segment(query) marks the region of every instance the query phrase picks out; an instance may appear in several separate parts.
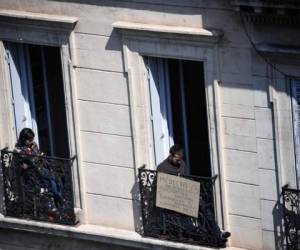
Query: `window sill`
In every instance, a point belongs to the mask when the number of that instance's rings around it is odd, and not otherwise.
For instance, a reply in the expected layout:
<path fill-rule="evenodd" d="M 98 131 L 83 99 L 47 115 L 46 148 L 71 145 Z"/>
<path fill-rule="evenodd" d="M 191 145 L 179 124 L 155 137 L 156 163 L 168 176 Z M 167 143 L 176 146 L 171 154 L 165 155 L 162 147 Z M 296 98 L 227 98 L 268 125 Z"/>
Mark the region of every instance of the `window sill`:
<path fill-rule="evenodd" d="M 166 241 L 148 238 L 144 238 L 136 232 L 112 228 L 88 224 L 84 225 L 70 226 L 66 226 L 42 222 L 5 217 L 1 214 L 0 221 L 0 228 L 9 229 L 19 231 L 25 231 L 34 233 L 45 234 L 61 237 L 65 237 L 83 240 L 119 245 L 129 247 L 135 247 L 143 249 L 153 249 L 153 247 L 162 247 L 175 249 L 208 250 L 213 248 L 202 247 L 185 244 Z M 237 248 L 227 247 L 226 250 L 240 250 Z"/>

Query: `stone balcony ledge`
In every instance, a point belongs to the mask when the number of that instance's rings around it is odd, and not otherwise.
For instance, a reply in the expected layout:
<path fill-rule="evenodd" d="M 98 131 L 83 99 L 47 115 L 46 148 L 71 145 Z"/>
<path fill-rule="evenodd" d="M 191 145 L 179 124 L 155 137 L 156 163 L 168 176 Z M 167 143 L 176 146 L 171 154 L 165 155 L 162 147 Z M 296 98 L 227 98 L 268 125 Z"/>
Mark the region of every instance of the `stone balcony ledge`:
<path fill-rule="evenodd" d="M 205 247 L 160 240 L 143 237 L 136 232 L 112 228 L 88 224 L 73 226 L 67 226 L 41 222 L 11 218 L 2 216 L 0 218 L 0 228 L 4 229 L 8 229 L 21 232 L 29 232 L 35 234 L 41 234 L 80 240 L 102 243 L 102 244 L 115 245 L 134 248 L 145 249 L 178 249 L 201 250 L 211 250 L 217 248 L 211 248 Z M 221 249 L 230 250 L 244 250 L 240 248 L 229 247 Z"/>

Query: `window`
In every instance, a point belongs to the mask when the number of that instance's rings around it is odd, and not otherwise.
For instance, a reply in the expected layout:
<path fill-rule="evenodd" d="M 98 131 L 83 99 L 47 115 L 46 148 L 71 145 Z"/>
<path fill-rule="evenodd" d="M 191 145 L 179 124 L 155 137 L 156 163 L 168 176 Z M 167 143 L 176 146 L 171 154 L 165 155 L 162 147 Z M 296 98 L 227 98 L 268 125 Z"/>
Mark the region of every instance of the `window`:
<path fill-rule="evenodd" d="M 2 93 L 0 100 L 1 148 L 6 147 L 13 148 L 17 134 L 21 127 L 19 126 L 22 116 L 29 124 L 24 125 L 34 129 L 41 150 L 50 155 L 74 159 L 72 167 L 72 176 L 75 206 L 80 212 L 82 207 L 80 186 L 82 175 L 78 174 L 80 170 L 77 139 L 79 136 L 77 126 L 77 112 L 74 88 L 74 58 L 76 58 L 76 51 L 72 49 L 75 39 L 73 32 L 77 22 L 77 18 L 64 16 L 13 10 L 6 10 L 0 14 L 1 18 L 0 41 L 0 86 Z M 33 88 L 35 84 L 47 86 L 48 95 L 45 90 L 41 91 L 44 96 L 40 96 L 43 101 L 44 114 L 38 110 L 36 96 L 38 90 Z M 38 74 L 42 74 L 43 81 L 38 81 Z M 19 102 L 21 108 L 17 108 Z"/>
<path fill-rule="evenodd" d="M 190 173 L 201 176 L 218 174 L 219 178 L 215 183 L 215 189 L 216 212 L 219 223 L 225 226 L 225 219 L 223 212 L 226 207 L 226 198 L 225 193 L 220 191 L 225 190 L 225 179 L 223 175 L 222 146 L 219 97 L 220 93 L 219 79 L 218 44 L 222 34 L 218 32 L 201 29 L 192 34 L 189 30 L 185 30 L 183 27 L 171 26 L 150 25 L 141 23 L 115 22 L 112 26 L 122 34 L 124 68 L 128 78 L 128 86 L 129 90 L 131 119 L 135 165 L 137 168 L 145 165 L 149 169 L 155 169 L 156 162 L 153 153 L 157 152 L 153 139 L 157 133 L 153 128 L 153 108 L 151 104 L 151 95 L 149 85 L 151 75 L 149 74 L 150 66 L 147 73 L 147 58 L 165 62 L 172 61 L 176 64 L 190 65 L 183 67 L 183 73 L 186 83 L 188 79 L 194 83 L 199 83 L 193 85 L 192 95 L 185 93 L 185 97 L 194 104 L 192 111 L 197 115 L 193 116 L 191 112 L 188 112 L 186 121 L 188 125 L 193 125 L 188 117 L 198 119 L 198 123 L 194 123 L 196 128 L 196 132 L 202 133 L 203 137 L 209 139 L 201 141 L 202 148 L 197 148 L 191 145 L 189 147 L 189 156 L 192 149 L 197 152 L 190 163 L 191 169 Z M 170 80 L 170 88 L 174 87 L 170 78 L 173 73 L 178 75 L 178 71 L 170 72 L 166 72 L 166 66 L 164 70 Z M 203 126 L 199 126 L 202 121 Z M 199 111 L 203 108 L 204 112 Z M 193 136 L 190 132 L 189 137 Z M 161 68 L 164 66 L 157 66 Z"/>
<path fill-rule="evenodd" d="M 23 127 L 31 127 L 35 132 L 36 136 L 36 140 L 42 152 L 52 156 L 69 157 L 69 144 L 67 127 L 63 81 L 62 76 L 62 68 L 59 47 L 23 44 L 19 43 L 5 42 L 5 47 L 7 55 L 10 77 L 14 110 L 16 132 L 18 136 Z"/>
<path fill-rule="evenodd" d="M 300 183 L 300 80 L 299 80 L 293 79 L 295 80 L 291 80 L 292 98 L 293 119 L 294 135 L 294 141 L 296 165 L 297 176 L 298 186 Z"/>
<path fill-rule="evenodd" d="M 186 60 L 166 59 L 150 57 L 146 57 L 145 62 L 147 67 L 148 73 L 151 107 L 151 113 L 155 158 L 155 164 L 158 164 L 167 157 L 170 148 L 174 143 L 183 145 L 185 149 L 185 160 L 190 174 L 202 176 L 211 176 L 207 113 L 206 98 L 204 82 L 204 67 L 203 62 Z"/>

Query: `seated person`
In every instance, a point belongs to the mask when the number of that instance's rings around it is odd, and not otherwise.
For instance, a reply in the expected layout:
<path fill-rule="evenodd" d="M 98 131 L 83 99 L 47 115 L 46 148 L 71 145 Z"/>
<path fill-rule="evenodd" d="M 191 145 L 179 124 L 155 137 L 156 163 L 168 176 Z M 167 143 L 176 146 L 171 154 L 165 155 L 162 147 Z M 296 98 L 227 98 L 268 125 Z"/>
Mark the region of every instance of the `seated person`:
<path fill-rule="evenodd" d="M 186 174 L 186 165 L 183 159 L 184 154 L 184 150 L 182 146 L 178 144 L 174 144 L 170 149 L 169 152 L 169 156 L 162 162 L 157 166 L 157 171 L 160 172 L 175 175 L 182 175 Z M 203 202 L 205 201 L 201 201 L 202 203 L 201 208 L 202 206 L 202 214 L 205 218 L 207 222 L 208 222 L 212 232 L 217 235 L 217 238 L 220 245 L 221 246 L 227 242 L 227 238 L 231 236 L 230 232 L 224 231 L 226 232 L 222 232 L 219 227 L 216 223 L 214 218 L 213 213 L 210 208 L 207 208 Z M 185 226 L 184 227 L 188 228 L 192 225 L 187 225 L 190 223 L 179 223 Z M 165 216 L 163 213 L 163 217 L 165 218 Z M 165 221 L 162 223 L 165 224 Z M 193 225 L 192 228 L 194 227 Z"/>
<path fill-rule="evenodd" d="M 34 141 L 35 133 L 29 128 L 23 128 L 20 133 L 18 140 L 15 146 L 15 150 L 13 151 L 20 153 L 20 157 L 22 161 L 21 167 L 22 173 L 26 177 L 25 180 L 28 184 L 30 179 L 30 185 L 37 185 L 37 183 L 33 183 L 29 175 L 33 174 L 32 170 L 37 172 L 39 177 L 42 184 L 48 184 L 50 187 L 50 191 L 52 192 L 56 207 L 60 202 L 61 204 L 63 199 L 61 193 L 60 188 L 55 179 L 48 168 L 48 165 L 46 160 L 39 157 L 33 157 L 36 156 L 42 156 L 37 145 Z M 56 208 L 52 208 L 53 210 Z"/>
<path fill-rule="evenodd" d="M 15 146 L 15 150 L 13 151 L 26 155 L 36 155 L 40 154 L 37 144 L 34 141 L 34 132 L 29 128 L 25 128 L 20 132 L 18 140 Z M 21 166 L 23 169 L 27 169 L 28 167 L 29 166 L 25 163 Z"/>

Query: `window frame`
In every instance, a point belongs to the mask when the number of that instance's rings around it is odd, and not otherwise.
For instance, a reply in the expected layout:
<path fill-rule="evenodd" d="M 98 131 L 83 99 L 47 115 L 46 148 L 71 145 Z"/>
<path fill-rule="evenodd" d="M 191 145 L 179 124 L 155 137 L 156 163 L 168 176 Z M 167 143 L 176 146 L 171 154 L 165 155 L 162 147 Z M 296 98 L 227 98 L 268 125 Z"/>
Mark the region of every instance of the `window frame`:
<path fill-rule="evenodd" d="M 49 96 L 49 92 L 50 86 L 47 72 L 51 69 L 52 65 L 46 65 L 45 49 L 55 48 L 56 53 L 60 53 L 60 48 L 56 46 L 51 47 L 45 46 L 34 45 L 34 47 L 30 44 L 21 43 L 5 42 L 6 53 L 8 60 L 8 66 L 10 74 L 10 79 L 12 91 L 12 96 L 15 120 L 15 126 L 16 136 L 18 136 L 23 127 L 27 127 L 32 129 L 35 134 L 35 141 L 41 150 L 51 156 L 62 157 L 55 153 L 54 143 L 57 139 L 53 127 L 53 122 L 54 114 L 51 110 L 51 96 Z M 37 114 L 36 105 L 36 100 L 34 87 L 33 74 L 32 68 L 30 56 L 30 51 L 31 49 L 37 52 L 40 56 L 38 64 L 42 67 L 38 69 L 41 73 L 41 79 L 39 81 L 42 86 L 42 93 L 38 94 L 43 100 L 43 105 L 45 112 L 45 122 L 44 126 L 48 128 L 47 133 L 49 134 L 47 143 L 47 151 L 41 144 L 39 131 L 41 130 Z M 65 156 L 69 158 L 69 140 L 65 140 L 67 148 Z M 65 112 L 65 104 L 61 98 L 59 105 Z M 62 77 L 62 68 L 59 66 L 58 76 Z M 60 66 L 61 60 L 61 55 L 58 60 L 56 63 Z M 59 85 L 63 87 L 63 82 L 59 80 Z M 65 128 L 67 128 L 65 122 L 63 122 Z"/>
<path fill-rule="evenodd" d="M 294 146 L 295 156 L 295 160 L 296 176 L 297 182 L 296 184 L 299 189 L 300 181 L 300 123 L 299 119 L 300 113 L 300 105 L 297 104 L 297 92 L 300 93 L 300 79 L 294 78 L 295 79 L 290 79 L 291 89 L 291 100 L 292 108 L 293 126 Z M 299 103 L 300 101 L 300 95 L 299 97 Z M 298 88 L 299 90 L 296 89 Z"/>
<path fill-rule="evenodd" d="M 0 144 L 1 148 L 8 147 L 13 148 L 16 141 L 16 133 L 14 123 L 13 106 L 11 85 L 9 75 L 9 69 L 7 66 L 5 48 L 3 42 L 5 41 L 9 42 L 40 45 L 53 46 L 59 47 L 62 67 L 62 77 L 64 88 L 66 115 L 70 155 L 71 157 L 76 155 L 73 166 L 72 176 L 73 182 L 75 211 L 82 222 L 84 219 L 82 212 L 84 203 L 82 197 L 80 186 L 82 175 L 79 166 L 80 161 L 79 146 L 77 142 L 79 137 L 76 107 L 76 88 L 74 73 L 75 58 L 74 49 L 74 35 L 73 31 L 78 18 L 27 12 L 5 10 L 7 11 L 0 11 L 0 26 L 4 28 L 0 30 L 0 77 L 1 75 L 0 89 L 4 97 L 0 101 L 0 125 L 5 121 L 5 125 L 2 125 L 0 133 Z"/>
<path fill-rule="evenodd" d="M 223 34 L 214 31 L 210 31 L 199 28 L 194 30 L 186 30 L 182 27 L 134 23 L 124 22 L 120 22 L 113 23 L 113 27 L 121 33 L 123 46 L 124 67 L 128 78 L 131 119 L 135 160 L 135 169 L 145 165 L 150 169 L 154 169 L 155 165 L 154 156 L 153 133 L 151 119 L 150 94 L 149 94 L 147 69 L 144 61 L 144 57 L 154 57 L 170 59 L 201 61 L 204 66 L 204 76 L 208 121 L 208 128 L 212 174 L 219 177 L 215 184 L 215 201 L 216 215 L 218 223 L 222 228 L 226 229 L 228 222 L 225 188 L 225 180 L 223 164 L 219 98 L 219 81 L 220 77 L 218 56 L 219 56 L 218 42 Z"/>

